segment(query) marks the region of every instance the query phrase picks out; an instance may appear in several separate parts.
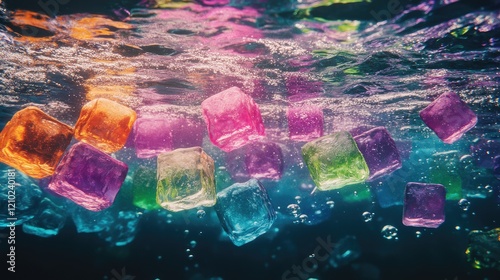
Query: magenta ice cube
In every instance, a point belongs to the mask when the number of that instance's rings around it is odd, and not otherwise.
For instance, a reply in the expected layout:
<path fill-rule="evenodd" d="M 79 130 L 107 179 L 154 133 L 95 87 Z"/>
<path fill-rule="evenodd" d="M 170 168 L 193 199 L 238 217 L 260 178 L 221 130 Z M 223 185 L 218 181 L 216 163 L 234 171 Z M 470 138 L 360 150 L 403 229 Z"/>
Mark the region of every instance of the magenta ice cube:
<path fill-rule="evenodd" d="M 388 174 L 402 167 L 401 159 L 395 142 L 385 127 L 377 127 L 358 135 L 354 139 L 367 164 L 370 171 L 369 180 L 372 180 L 384 175 Z"/>
<path fill-rule="evenodd" d="M 135 122 L 133 131 L 136 154 L 138 158 L 150 158 L 158 155 L 161 153 L 170 151 L 179 148 L 185 148 L 198 146 L 202 146 L 203 134 L 203 127 L 200 121 L 180 116 L 158 116 L 156 117 L 149 116 L 145 117 L 141 117 Z"/>
<path fill-rule="evenodd" d="M 204 127 L 201 121 L 193 118 L 183 117 L 179 117 L 171 120 L 170 124 L 173 135 L 173 149 L 194 147 L 198 146 L 202 146 L 204 130 Z"/>
<path fill-rule="evenodd" d="M 477 166 L 488 169 L 492 169 L 494 166 L 494 158 L 500 154 L 500 141 L 493 140 L 489 139 L 482 139 L 471 145 L 470 150 L 471 155 L 474 159 Z"/>
<path fill-rule="evenodd" d="M 153 157 L 163 152 L 171 151 L 173 148 L 172 132 L 169 126 L 170 126 L 169 120 L 165 118 L 142 117 L 137 119 L 133 127 L 134 143 L 136 154 L 138 158 L 148 158 Z"/>
<path fill-rule="evenodd" d="M 111 206 L 125 179 L 128 169 L 126 164 L 113 158 L 105 153 L 88 144 L 80 142 L 72 146 L 72 147 L 59 163 L 48 187 L 52 191 L 71 200 L 77 204 L 89 210 L 96 211 L 102 210 Z"/>
<path fill-rule="evenodd" d="M 278 180 L 281 178 L 283 171 L 283 156 L 281 147 L 277 143 L 260 141 L 250 143 L 239 149 L 233 151 L 226 154 L 227 169 L 234 181 L 242 182 L 251 178 L 262 179 Z"/>
<path fill-rule="evenodd" d="M 451 144 L 461 138 L 463 134 L 475 126 L 477 122 L 477 117 L 473 111 L 468 106 L 465 102 L 463 102 L 457 94 L 451 92 L 445 93 L 440 96 L 420 112 L 420 117 L 429 128 L 433 130 L 440 139 L 445 143 Z"/>
<path fill-rule="evenodd" d="M 203 114 L 207 126 L 209 137 L 213 144 L 224 151 L 228 152 L 243 146 L 250 141 L 260 138 L 265 135 L 265 130 L 259 108 L 252 98 L 237 87 L 232 87 L 208 98 L 201 103 Z"/>
<path fill-rule="evenodd" d="M 406 185 L 403 212 L 403 224 L 407 226 L 433 228 L 438 228 L 445 220 L 445 213 L 444 209 L 445 203 L 446 191 L 443 185 L 411 182 Z"/>
<path fill-rule="evenodd" d="M 298 141 L 309 141 L 319 137 L 323 136 L 323 112 L 321 108 L 316 106 L 306 106 L 302 107 L 290 107 L 287 112 L 287 118 L 288 122 L 289 134 L 290 139 Z"/>

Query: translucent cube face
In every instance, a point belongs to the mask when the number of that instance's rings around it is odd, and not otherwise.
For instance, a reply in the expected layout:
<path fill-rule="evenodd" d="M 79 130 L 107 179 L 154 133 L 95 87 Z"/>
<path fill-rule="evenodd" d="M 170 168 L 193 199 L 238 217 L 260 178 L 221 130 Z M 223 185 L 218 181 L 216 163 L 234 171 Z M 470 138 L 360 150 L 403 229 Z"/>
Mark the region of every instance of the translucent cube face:
<path fill-rule="evenodd" d="M 494 159 L 494 174 L 499 180 L 500 178 L 500 156 L 496 156 Z"/>
<path fill-rule="evenodd" d="M 101 151 L 85 143 L 79 142 L 71 147 L 67 154 L 63 158 L 57 167 L 56 171 L 49 184 L 48 189 L 71 200 L 77 204 L 89 210 L 95 211 L 99 211 L 109 207 L 113 204 L 115 198 L 125 179 L 128 169 L 127 165 L 122 162 L 115 159 Z"/>
<path fill-rule="evenodd" d="M 278 180 L 281 178 L 283 171 L 283 156 L 281 148 L 278 144 L 271 142 L 261 142 L 259 141 L 250 143 L 239 149 L 233 151 L 226 154 L 227 167 L 233 179 L 239 181 L 246 181 L 251 178 L 262 179 Z"/>
<path fill-rule="evenodd" d="M 236 246 L 241 246 L 255 239 L 269 230 L 276 218 L 275 212 L 265 189 L 256 179 L 252 179 L 244 183 L 236 183 L 221 191 L 217 195 L 217 203 L 215 207 L 218 216 L 222 226 L 225 231 Z"/>
<path fill-rule="evenodd" d="M 440 184 L 444 186 L 446 190 L 446 200 L 458 200 L 463 197 L 462 192 L 462 181 L 459 174 L 459 159 L 460 157 L 458 151 L 449 151 L 445 152 L 436 153 L 432 155 L 431 168 L 429 172 L 429 177 L 432 182 Z"/>
<path fill-rule="evenodd" d="M 463 134 L 476 125 L 477 121 L 477 117 L 473 111 L 469 108 L 467 104 L 463 102 L 457 94 L 453 93 L 444 93 L 435 100 L 420 112 L 420 117 L 429 128 L 433 130 L 436 134 L 443 142 L 451 144 L 461 138 Z"/>
<path fill-rule="evenodd" d="M 228 152 L 243 146 L 251 140 L 257 139 L 264 135 L 265 131 L 260 111 L 257 105 L 252 98 L 244 93 L 238 87 L 233 87 L 207 98 L 201 103 L 205 121 L 207 126 L 209 137 L 212 143 L 223 150 Z"/>
<path fill-rule="evenodd" d="M 410 182 L 406 185 L 403 212 L 403 224 L 407 226 L 432 228 L 436 228 L 445 221 L 445 211 L 444 211 L 446 191 L 443 185 L 437 184 L 430 184 Z"/>
<path fill-rule="evenodd" d="M 369 170 L 367 165 L 352 136 L 347 132 L 338 132 L 322 137 L 307 143 L 302 148 L 302 154 L 305 162 L 309 170 L 311 177 L 319 190 L 328 190 L 341 188 L 347 185 L 364 182 L 369 177 Z"/>
<path fill-rule="evenodd" d="M 370 171 L 369 181 L 375 179 L 381 176 L 386 175 L 402 167 L 402 165 L 399 153 L 396 144 L 385 127 L 377 127 L 353 137 L 366 162 Z"/>
<path fill-rule="evenodd" d="M 153 210 L 161 208 L 156 201 L 156 190 L 157 186 L 156 175 L 156 169 L 140 166 L 135 172 L 133 176 L 133 204 L 138 207 L 148 210 Z"/>
<path fill-rule="evenodd" d="M 102 98 L 97 98 L 84 105 L 82 109 L 78 120 L 75 126 L 75 137 L 76 139 L 89 144 L 99 149 L 108 153 L 112 153 L 121 149 L 125 144 L 136 118 L 136 112 L 130 108 L 110 100 Z"/>
<path fill-rule="evenodd" d="M 167 152 L 179 148 L 188 148 L 202 145 L 204 129 L 201 122 L 195 119 L 180 117 L 167 116 L 147 117 L 141 117 L 134 123 L 133 132 L 134 145 L 136 152 L 137 158 L 150 158 L 156 156 L 161 153 Z"/>
<path fill-rule="evenodd" d="M 59 231 L 64 225 L 67 217 L 65 208 L 57 205 L 48 198 L 44 198 L 40 203 L 39 207 L 42 209 L 34 218 L 24 223 L 23 224 L 23 231 L 26 233 L 43 237 L 48 237 L 57 235 Z"/>
<path fill-rule="evenodd" d="M 154 118 L 150 117 L 148 118 L 139 118 L 134 124 L 133 130 L 134 140 L 134 145 L 136 152 L 137 158 L 148 158 L 156 156 L 163 152 L 171 151 L 173 148 L 173 143 L 172 130 L 170 129 L 169 120 L 164 118 Z"/>
<path fill-rule="evenodd" d="M 49 116 L 36 107 L 31 106 L 17 112 L 13 117 L 6 125 L 0 134 L 0 160 L 34 178 L 38 179 L 52 175 L 65 150 L 71 141 L 73 134 L 73 129 L 70 127 Z"/>
<path fill-rule="evenodd" d="M 289 134 L 290 139 L 298 141 L 309 141 L 317 138 L 323 136 L 323 113 L 321 108 L 313 106 L 308 106 L 304 107 L 290 107 L 287 112 L 287 118 L 288 122 Z"/>
<path fill-rule="evenodd" d="M 165 153 L 159 154 L 157 162 L 157 190 L 156 195 L 157 203 L 166 209 L 175 212 L 194 208 L 202 206 L 212 206 L 216 203 L 215 180 L 214 174 L 215 170 L 213 159 L 203 151 L 201 147 L 195 147 L 191 148 L 184 148 Z"/>

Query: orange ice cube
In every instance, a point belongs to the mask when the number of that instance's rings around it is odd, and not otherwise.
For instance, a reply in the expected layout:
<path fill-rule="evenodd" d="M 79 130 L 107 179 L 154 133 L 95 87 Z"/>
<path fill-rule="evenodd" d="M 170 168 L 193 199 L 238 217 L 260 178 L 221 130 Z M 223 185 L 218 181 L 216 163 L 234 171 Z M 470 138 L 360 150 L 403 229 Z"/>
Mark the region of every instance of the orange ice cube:
<path fill-rule="evenodd" d="M 137 117 L 134 110 L 118 103 L 104 98 L 97 98 L 84 105 L 82 109 L 78 120 L 75 126 L 75 137 L 76 139 L 89 144 L 107 153 L 112 153 L 121 149 L 125 144 L 134 123 Z"/>
<path fill-rule="evenodd" d="M 6 125 L 0 134 L 0 161 L 17 169 L 34 178 L 38 179 L 52 175 L 65 150 L 70 143 L 73 135 L 73 128 L 48 115 L 38 108 L 33 106 L 29 106 L 15 113 L 11 120 Z"/>

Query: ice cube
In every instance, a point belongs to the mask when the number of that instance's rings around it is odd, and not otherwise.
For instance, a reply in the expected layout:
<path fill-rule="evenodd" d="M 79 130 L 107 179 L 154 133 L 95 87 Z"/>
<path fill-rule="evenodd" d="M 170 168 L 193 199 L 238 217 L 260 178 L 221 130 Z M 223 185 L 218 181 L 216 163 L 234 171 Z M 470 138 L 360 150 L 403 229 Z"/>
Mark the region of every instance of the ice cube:
<path fill-rule="evenodd" d="M 136 151 L 137 158 L 148 158 L 156 156 L 161 153 L 170 151 L 179 148 L 187 148 L 202 145 L 203 135 L 203 127 L 200 121 L 183 117 L 166 115 L 153 117 L 149 116 L 138 118 L 134 125 L 133 132 L 134 144 Z"/>
<path fill-rule="evenodd" d="M 476 165 L 483 168 L 492 169 L 494 166 L 494 158 L 500 154 L 500 141 L 482 139 L 470 147 L 471 156 L 474 158 Z"/>
<path fill-rule="evenodd" d="M 463 134 L 475 126 L 477 122 L 477 117 L 473 111 L 468 106 L 465 102 L 463 102 L 457 94 L 449 92 L 450 93 L 445 93 L 440 96 L 420 112 L 420 117 L 429 128 L 433 130 L 440 139 L 445 143 L 451 144 L 461 138 Z"/>
<path fill-rule="evenodd" d="M 454 150 L 452 151 L 442 152 L 433 154 L 432 159 L 429 179 L 433 182 L 443 185 L 446 189 L 446 200 L 458 200 L 462 198 L 462 181 L 459 175 L 458 167 L 459 159 L 458 151 Z"/>
<path fill-rule="evenodd" d="M 201 147 L 194 147 L 190 148 L 181 148 L 170 152 L 159 154 L 157 161 L 157 187 L 156 198 L 158 203 L 165 209 L 175 212 L 195 208 L 201 206 L 213 206 L 216 202 L 215 181 L 214 176 L 215 168 L 213 159 L 203 151 Z"/>
<path fill-rule="evenodd" d="M 37 211 L 43 196 L 42 191 L 33 180 L 33 179 L 14 169 L 0 163 L 0 190 L 0 209 L 6 209 L 0 213 L 0 228 L 5 227 L 10 227 L 10 223 L 14 222 L 17 226 L 33 218 Z M 15 221 L 8 220 L 10 216 L 8 210 L 9 206 L 15 199 Z"/>
<path fill-rule="evenodd" d="M 119 211 L 114 222 L 109 225 L 104 231 L 99 232 L 99 237 L 103 239 L 107 242 L 114 246 L 124 246 L 130 243 L 134 240 L 137 233 L 139 223 L 141 215 L 137 215 L 137 211 Z"/>
<path fill-rule="evenodd" d="M 156 171 L 155 169 L 142 166 L 138 167 L 133 176 L 133 204 L 136 206 L 146 210 L 153 210 L 162 208 L 158 204 L 156 200 L 156 189 L 157 185 L 156 176 Z"/>
<path fill-rule="evenodd" d="M 43 198 L 38 207 L 38 212 L 32 219 L 28 221 L 23 224 L 23 232 L 29 234 L 36 235 L 42 237 L 48 237 L 57 235 L 59 231 L 64 225 L 67 217 L 65 208 L 56 204 L 48 198 Z"/>
<path fill-rule="evenodd" d="M 52 175 L 67 146 L 69 145 L 73 135 L 73 129 L 69 126 L 60 122 L 54 118 L 46 114 L 41 110 L 33 106 L 29 106 L 15 113 L 12 118 L 6 125 L 0 134 L 0 161 L 17 169 L 34 178 L 38 179 Z"/>
<path fill-rule="evenodd" d="M 500 228 L 496 228 L 486 231 L 478 230 L 474 230 L 469 233 L 469 243 L 465 253 L 467 257 L 467 261 L 472 264 L 474 268 L 479 269 L 491 269 L 491 271 L 496 270 L 497 273 L 500 268 Z"/>
<path fill-rule="evenodd" d="M 229 172 L 230 172 L 234 180 L 243 180 L 245 181 L 251 178 L 262 179 L 278 180 L 281 178 L 283 171 L 283 156 L 281 148 L 278 144 L 271 142 L 256 141 L 246 145 L 239 149 L 233 151 L 226 154 L 226 160 Z"/>
<path fill-rule="evenodd" d="M 56 193 L 69 199 L 87 209 L 94 211 L 100 211 L 112 205 L 116 196 L 121 186 L 125 179 L 128 169 L 127 165 L 122 162 L 115 159 L 101 151 L 85 143 L 79 142 L 71 147 L 67 154 L 63 158 L 57 167 L 55 174 L 52 178 L 48 188 Z"/>
<path fill-rule="evenodd" d="M 265 130 L 260 111 L 258 106 L 251 97 L 247 95 L 237 87 L 232 87 L 206 99 L 202 103 L 203 114 L 207 127 L 209 137 L 213 144 L 224 151 L 228 152 L 238 148 L 253 140 L 260 138 L 265 135 Z"/>
<path fill-rule="evenodd" d="M 217 202 L 215 209 L 224 230 L 228 235 L 231 240 L 236 246 L 240 246 L 252 241 L 269 230 L 276 218 L 275 212 L 265 189 L 256 179 L 251 179 L 244 183 L 236 183 L 225 189 L 217 193 Z"/>
<path fill-rule="evenodd" d="M 108 228 L 114 221 L 114 215 L 113 211 L 109 208 L 99 212 L 91 211 L 79 206 L 79 205 L 74 204 L 70 207 L 71 211 L 71 216 L 75 225 L 76 229 L 78 233 L 90 233 L 99 232 L 104 230 Z"/>
<path fill-rule="evenodd" d="M 309 141 L 319 137 L 323 136 L 323 112 L 320 107 L 312 106 L 300 106 L 295 107 L 290 107 L 287 112 L 287 118 L 288 122 L 289 134 L 290 139 L 298 141 Z"/>
<path fill-rule="evenodd" d="M 80 115 L 75 126 L 75 138 L 83 142 L 87 143 L 108 153 L 112 153 L 121 149 L 125 144 L 134 123 L 136 119 L 136 115 L 135 111 L 128 107 L 114 101 L 103 98 L 97 98 L 84 105 L 81 111 Z"/>
<path fill-rule="evenodd" d="M 411 182 L 406 185 L 405 192 L 405 196 L 403 210 L 403 224 L 407 226 L 433 228 L 438 228 L 445 220 L 445 211 L 444 211 L 446 191 L 443 185 L 437 184 L 432 184 Z"/>
<path fill-rule="evenodd" d="M 364 158 L 358 148 L 355 141 L 347 131 L 338 132 L 316 139 L 305 144 L 302 148 L 302 154 L 305 162 L 309 170 L 311 177 L 319 190 L 325 190 L 338 189 L 348 185 L 364 182 L 369 176 L 369 170 Z"/>
<path fill-rule="evenodd" d="M 375 179 L 381 176 L 386 175 L 402 167 L 401 159 L 396 144 L 385 127 L 376 127 L 354 137 L 358 147 L 362 154 L 369 168 L 370 173 L 369 180 Z"/>

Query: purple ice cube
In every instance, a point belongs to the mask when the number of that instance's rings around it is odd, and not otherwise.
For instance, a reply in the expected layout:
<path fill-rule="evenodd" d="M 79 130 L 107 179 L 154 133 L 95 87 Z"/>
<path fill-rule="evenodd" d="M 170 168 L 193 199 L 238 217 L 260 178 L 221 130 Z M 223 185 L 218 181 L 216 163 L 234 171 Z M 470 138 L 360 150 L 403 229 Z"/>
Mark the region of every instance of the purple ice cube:
<path fill-rule="evenodd" d="M 213 144 L 220 148 L 224 151 L 228 152 L 243 146 L 250 141 L 260 138 L 265 135 L 265 130 L 259 108 L 252 98 L 237 87 L 232 87 L 206 99 L 201 104 L 205 121 L 207 126 L 209 137 Z"/>
<path fill-rule="evenodd" d="M 474 112 L 470 109 L 466 103 L 462 101 L 458 95 L 450 92 L 451 93 L 445 93 L 440 96 L 420 112 L 420 117 L 428 127 L 432 129 L 441 140 L 445 143 L 451 144 L 461 138 L 463 134 L 475 126 L 477 122 L 477 117 Z"/>
<path fill-rule="evenodd" d="M 261 179 L 267 179 L 278 180 L 281 178 L 283 171 L 283 156 L 282 151 L 279 145 L 275 143 L 269 142 L 254 142 L 246 146 L 247 151 L 245 161 L 246 166 L 249 173 L 252 178 Z"/>
<path fill-rule="evenodd" d="M 278 144 L 270 142 L 252 142 L 239 149 L 233 151 L 226 154 L 227 169 L 234 181 L 242 182 L 252 178 L 278 180 L 281 178 L 283 171 L 283 156 L 281 148 Z"/>
<path fill-rule="evenodd" d="M 290 139 L 300 141 L 309 141 L 319 137 L 323 136 L 323 112 L 320 107 L 312 106 L 307 106 L 303 107 L 290 107 L 287 112 L 288 126 Z"/>
<path fill-rule="evenodd" d="M 437 184 L 431 184 L 410 182 L 406 185 L 403 212 L 403 224 L 407 226 L 436 228 L 445 221 L 445 211 L 444 211 L 446 191 L 443 185 Z"/>
<path fill-rule="evenodd" d="M 59 163 L 48 187 L 52 191 L 71 200 L 89 210 L 96 211 L 102 210 L 111 206 L 121 186 L 125 179 L 128 169 L 127 165 L 115 159 L 101 151 L 83 142 L 79 142 L 72 147 Z"/>
<path fill-rule="evenodd" d="M 385 127 L 377 127 L 358 135 L 354 139 L 367 164 L 370 171 L 370 175 L 368 180 L 372 180 L 376 178 L 390 173 L 402 167 L 400 156 L 396 144 Z"/>
<path fill-rule="evenodd" d="M 154 118 L 150 117 L 146 118 L 140 117 L 142 118 L 137 119 L 134 125 L 133 130 L 135 151 L 138 158 L 148 158 L 153 157 L 161 153 L 173 150 L 173 145 L 172 132 L 169 126 L 170 126 L 169 120 L 165 118 Z"/>
<path fill-rule="evenodd" d="M 494 158 L 500 154 L 500 142 L 498 141 L 487 139 L 482 139 L 470 147 L 471 156 L 473 157 L 477 166 L 488 169 L 492 169 L 494 166 Z"/>

